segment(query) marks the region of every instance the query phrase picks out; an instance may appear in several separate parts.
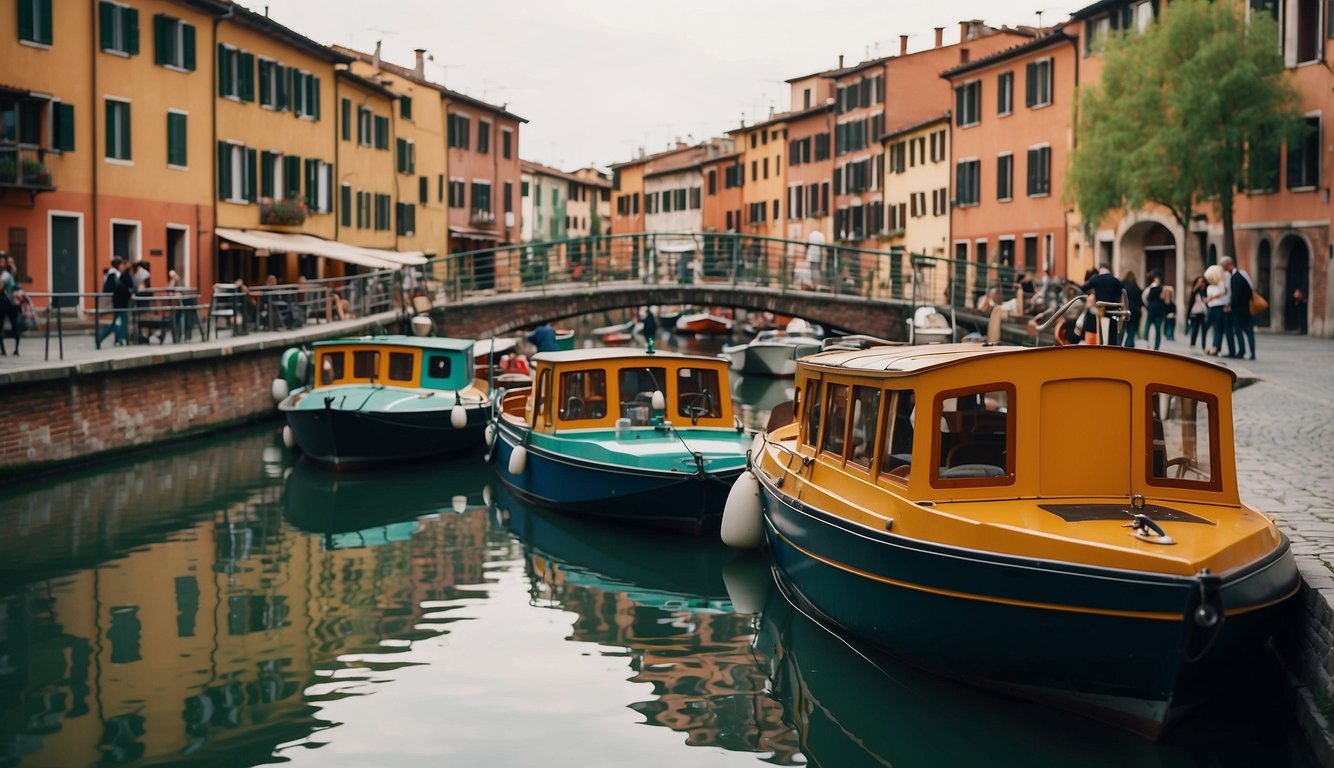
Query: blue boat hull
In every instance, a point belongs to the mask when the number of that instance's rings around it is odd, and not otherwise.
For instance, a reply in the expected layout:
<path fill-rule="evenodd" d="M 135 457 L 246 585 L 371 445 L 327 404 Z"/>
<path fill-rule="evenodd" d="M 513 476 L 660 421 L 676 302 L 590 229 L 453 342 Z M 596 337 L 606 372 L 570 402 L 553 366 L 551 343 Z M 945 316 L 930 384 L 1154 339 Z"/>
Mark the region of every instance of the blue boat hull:
<path fill-rule="evenodd" d="M 1299 578 L 1286 539 L 1280 549 L 1241 573 L 1224 574 L 1209 586 L 1197 579 L 1048 562 L 943 546 L 856 526 L 785 495 L 761 474 L 766 541 L 784 588 L 810 612 L 908 662 L 953 678 L 1065 706 L 1155 738 L 1167 723 L 1201 698 L 1229 666 L 1263 645 L 1286 598 L 1295 592 Z M 1193 621 L 1203 596 L 1214 588 L 1225 618 L 1210 628 Z"/>
<path fill-rule="evenodd" d="M 489 411 L 486 405 L 464 406 L 468 417 L 466 426 L 461 429 L 453 427 L 450 408 L 408 411 L 393 413 L 371 410 L 356 410 L 336 408 L 283 409 L 297 445 L 311 459 L 340 470 L 366 468 L 378 465 L 416 461 L 484 447 L 483 434 Z"/>
<path fill-rule="evenodd" d="M 695 470 L 668 472 L 627 468 L 581 460 L 528 445 L 526 466 L 520 475 L 509 473 L 510 456 L 522 438 L 518 432 L 502 426 L 498 432 L 492 458 L 500 478 L 522 501 L 568 512 L 625 524 L 638 525 L 696 535 L 717 527 L 730 488 L 744 467 L 739 466 L 718 471 L 699 472 Z"/>

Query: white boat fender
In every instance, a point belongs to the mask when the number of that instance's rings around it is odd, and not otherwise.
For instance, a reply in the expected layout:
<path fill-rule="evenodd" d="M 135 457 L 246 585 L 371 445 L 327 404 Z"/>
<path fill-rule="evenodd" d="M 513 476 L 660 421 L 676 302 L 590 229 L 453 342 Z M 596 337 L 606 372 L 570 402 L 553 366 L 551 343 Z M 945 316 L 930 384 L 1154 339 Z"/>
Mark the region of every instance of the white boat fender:
<path fill-rule="evenodd" d="M 468 417 L 465 408 L 460 404 L 456 403 L 451 410 L 450 417 L 451 425 L 456 429 L 462 429 L 466 427 L 468 423 Z"/>
<path fill-rule="evenodd" d="M 290 450 L 294 450 L 296 446 L 293 432 L 290 425 L 284 425 L 282 432 L 282 439 L 285 446 Z"/>
<path fill-rule="evenodd" d="M 527 450 L 525 446 L 521 444 L 514 448 L 509 459 L 508 466 L 509 474 L 518 476 L 523 474 L 526 468 Z"/>
<path fill-rule="evenodd" d="M 466 512 L 468 504 L 467 496 L 463 495 L 456 495 L 451 498 L 451 507 L 454 512 L 458 514 L 462 514 Z"/>
<path fill-rule="evenodd" d="M 491 485 L 489 483 L 483 487 L 482 494 L 484 505 L 488 507 L 491 507 L 493 500 Z"/>
<path fill-rule="evenodd" d="M 761 613 L 772 586 L 772 577 L 766 561 L 759 554 L 740 554 L 732 561 L 725 564 L 720 570 L 729 598 L 736 612 L 746 614 L 757 614 Z"/>
<path fill-rule="evenodd" d="M 288 382 L 284 378 L 278 377 L 272 381 L 271 388 L 271 393 L 275 403 L 281 402 L 289 396 L 290 390 Z"/>
<path fill-rule="evenodd" d="M 496 427 L 494 423 L 488 423 L 484 431 L 485 442 L 488 447 L 492 446 L 494 444 L 496 436 Z"/>
<path fill-rule="evenodd" d="M 752 470 L 748 469 L 740 474 L 730 490 L 725 503 L 720 529 L 720 535 L 724 543 L 731 547 L 739 549 L 755 549 L 760 547 L 763 542 L 763 527 L 759 483 Z"/>

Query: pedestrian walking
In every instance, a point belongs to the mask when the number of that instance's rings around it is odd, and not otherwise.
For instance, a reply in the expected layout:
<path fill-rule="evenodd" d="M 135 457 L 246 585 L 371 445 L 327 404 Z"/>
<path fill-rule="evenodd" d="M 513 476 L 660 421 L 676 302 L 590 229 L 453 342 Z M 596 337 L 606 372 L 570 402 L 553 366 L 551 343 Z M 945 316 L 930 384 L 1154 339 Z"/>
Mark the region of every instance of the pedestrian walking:
<path fill-rule="evenodd" d="M 1253 291 L 1253 284 L 1248 274 L 1237 266 L 1231 257 L 1224 257 L 1220 263 L 1229 276 L 1230 303 L 1229 308 L 1232 334 L 1235 341 L 1235 355 L 1230 344 L 1229 356 L 1239 360 L 1245 357 L 1249 342 L 1250 359 L 1255 360 L 1255 339 L 1253 327 L 1254 319 L 1251 314 L 1250 307 Z"/>
<path fill-rule="evenodd" d="M 1129 313 L 1122 338 L 1124 346 L 1133 348 L 1140 331 L 1140 327 L 1144 308 L 1142 292 L 1133 271 L 1127 271 L 1122 278 L 1122 286 L 1125 293 L 1126 303 L 1126 308 Z"/>
<path fill-rule="evenodd" d="M 1164 311 L 1163 334 L 1165 339 L 1169 341 L 1174 341 L 1175 336 L 1176 316 L 1175 289 L 1171 284 L 1164 284 L 1161 295 L 1164 306 Z"/>
<path fill-rule="evenodd" d="M 1219 356 L 1224 339 L 1228 348 L 1228 357 L 1232 357 L 1235 351 L 1233 337 L 1229 317 L 1230 298 L 1229 281 L 1226 271 L 1219 265 L 1215 264 L 1206 269 L 1205 278 L 1208 284 L 1206 291 L 1206 302 L 1208 309 L 1208 323 L 1212 332 L 1212 340 L 1206 351 L 1206 355 Z"/>
<path fill-rule="evenodd" d="M 1119 343 L 1119 327 L 1116 319 L 1107 315 L 1104 308 L 1095 305 L 1099 302 L 1110 304 L 1120 304 L 1122 300 L 1123 286 L 1121 281 L 1112 273 L 1108 264 L 1102 263 L 1094 274 L 1088 278 L 1084 284 L 1080 286 L 1080 290 L 1086 293 L 1092 292 L 1093 298 L 1089 311 L 1095 312 L 1099 330 L 1101 331 L 1101 343 L 1115 345 Z M 1088 321 L 1086 317 L 1084 330 L 1087 334 L 1092 330 L 1088 326 Z"/>
<path fill-rule="evenodd" d="M 1207 290 L 1208 284 L 1204 275 L 1200 275 L 1195 278 L 1191 291 L 1188 296 L 1189 308 L 1187 319 L 1188 331 L 1190 335 L 1190 347 L 1194 348 L 1198 335 L 1201 349 L 1206 351 L 1208 347 L 1207 335 L 1208 331 L 1207 322 Z"/>
<path fill-rule="evenodd" d="M 17 267 L 12 257 L 0 258 L 0 355 L 7 355 L 4 345 L 4 329 L 6 324 L 10 327 L 14 341 L 14 355 L 18 356 L 23 321 L 19 303 L 19 291 L 17 279 Z"/>
<path fill-rule="evenodd" d="M 1163 333 L 1163 325 L 1166 315 L 1166 307 L 1163 297 L 1164 288 L 1160 272 L 1154 271 L 1148 274 L 1149 282 L 1147 287 L 1143 290 L 1141 298 L 1145 310 L 1147 321 L 1145 332 L 1147 337 L 1151 332 L 1153 336 L 1152 342 L 1154 351 L 1160 349 Z"/>

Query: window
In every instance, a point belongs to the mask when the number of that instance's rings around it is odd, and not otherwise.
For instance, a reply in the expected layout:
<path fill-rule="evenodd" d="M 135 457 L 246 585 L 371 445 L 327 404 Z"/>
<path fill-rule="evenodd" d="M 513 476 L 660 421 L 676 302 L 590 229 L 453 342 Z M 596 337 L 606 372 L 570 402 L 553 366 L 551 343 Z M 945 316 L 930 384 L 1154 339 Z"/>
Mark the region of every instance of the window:
<path fill-rule="evenodd" d="M 187 147 L 187 113 L 172 110 L 167 112 L 167 161 L 170 166 L 184 168 L 188 166 Z"/>
<path fill-rule="evenodd" d="M 1300 139 L 1289 142 L 1287 161 L 1288 189 L 1313 188 L 1319 185 L 1319 169 L 1321 142 L 1321 134 L 1320 115 L 1304 117 L 1305 133 Z"/>
<path fill-rule="evenodd" d="M 140 646 L 142 625 L 139 619 L 137 606 L 113 606 L 110 612 L 111 622 L 106 634 L 111 646 L 109 658 L 112 664 L 124 664 L 142 660 Z"/>
<path fill-rule="evenodd" d="M 399 96 L 400 113 L 400 117 L 408 120 L 412 120 L 412 99 L 408 96 Z"/>
<path fill-rule="evenodd" d="M 222 44 L 218 44 L 218 68 L 217 77 L 219 85 L 219 95 L 237 100 L 248 102 L 254 100 L 255 63 L 253 54 Z"/>
<path fill-rule="evenodd" d="M 474 180 L 471 185 L 471 209 L 474 214 L 492 214 L 493 210 L 491 196 L 491 183 L 488 181 L 482 181 Z"/>
<path fill-rule="evenodd" d="M 51 45 L 53 41 L 52 32 L 52 0 L 18 0 L 19 40 L 42 45 Z"/>
<path fill-rule="evenodd" d="M 54 149 L 64 152 L 71 152 L 75 149 L 74 138 L 74 105 L 53 100 L 52 105 L 52 143 Z M 0 135 L 0 139 L 15 140 L 19 136 Z M 0 112 L 5 112 L 5 105 L 0 105 Z"/>
<path fill-rule="evenodd" d="M 854 386 L 853 393 L 851 448 L 847 456 L 848 462 L 869 470 L 872 465 L 872 460 L 877 440 L 881 391 L 878 387 Z"/>
<path fill-rule="evenodd" d="M 1013 113 L 1013 72 L 1006 71 L 998 76 L 997 89 L 997 113 L 1000 115 L 1007 115 Z"/>
<path fill-rule="evenodd" d="M 998 200 L 1004 201 L 1012 199 L 1013 189 L 1013 155 L 1009 153 L 998 155 L 997 162 L 997 186 L 996 195 Z"/>
<path fill-rule="evenodd" d="M 347 98 L 342 98 L 340 102 L 341 137 L 343 141 L 351 141 L 351 101 Z"/>
<path fill-rule="evenodd" d="M 1050 146 L 1042 146 L 1028 149 L 1027 193 L 1030 197 L 1050 194 Z"/>
<path fill-rule="evenodd" d="M 1014 392 L 1012 385 L 992 384 L 960 391 L 939 393 L 935 400 L 931 424 L 938 424 L 940 432 L 936 434 L 932 478 L 933 485 L 949 487 L 955 486 L 1009 484 L 1013 482 Z"/>
<path fill-rule="evenodd" d="M 411 236 L 415 235 L 415 215 L 416 205 L 409 203 L 400 203 L 396 203 L 396 208 L 397 234 L 403 236 Z"/>
<path fill-rule="evenodd" d="M 1135 30 L 1139 33 L 1144 33 L 1152 22 L 1154 15 L 1154 3 L 1149 0 L 1142 0 L 1134 5 L 1134 16 Z"/>
<path fill-rule="evenodd" d="M 371 110 L 366 107 L 358 107 L 358 120 L 357 141 L 360 146 L 371 146 L 374 135 L 374 116 Z"/>
<path fill-rule="evenodd" d="M 290 76 L 288 68 L 268 59 L 260 58 L 258 62 L 258 104 L 263 107 L 274 110 L 288 110 Z"/>
<path fill-rule="evenodd" d="M 502 155 L 504 159 L 511 159 L 513 150 L 513 132 L 507 129 L 502 129 L 501 133 L 502 143 Z"/>
<path fill-rule="evenodd" d="M 505 213 L 511 213 L 514 211 L 513 200 L 513 181 L 504 181 L 504 199 L 503 201 Z"/>
<path fill-rule="evenodd" d="M 484 120 L 479 120 L 478 125 L 478 133 L 477 148 L 479 153 L 486 154 L 490 152 L 491 123 Z"/>
<path fill-rule="evenodd" d="M 427 204 L 429 199 L 429 179 L 425 176 L 420 176 L 418 184 L 418 202 L 423 205 Z"/>
<path fill-rule="evenodd" d="M 372 380 L 376 378 L 379 360 L 379 352 L 374 350 L 357 350 L 352 353 L 353 361 L 353 378 Z"/>
<path fill-rule="evenodd" d="M 218 152 L 218 199 L 238 203 L 255 202 L 257 198 L 257 187 L 256 180 L 258 161 L 257 151 L 241 144 L 224 141 L 219 141 L 217 146 Z"/>
<path fill-rule="evenodd" d="M 132 159 L 131 148 L 131 102 L 107 98 L 106 103 L 106 159 L 129 161 Z"/>
<path fill-rule="evenodd" d="M 373 119 L 374 131 L 374 145 L 376 149 L 389 150 L 389 117 L 380 115 L 374 115 Z"/>
<path fill-rule="evenodd" d="M 1104 15 L 1088 21 L 1088 33 L 1086 38 L 1085 55 L 1104 51 L 1110 30 L 1110 16 Z"/>
<path fill-rule="evenodd" d="M 956 166 L 956 206 L 977 205 L 980 201 L 980 161 L 976 159 L 960 160 Z"/>
<path fill-rule="evenodd" d="M 890 402 L 885 426 L 884 439 L 879 462 L 881 476 L 888 476 L 898 481 L 906 482 L 909 477 L 912 460 L 915 399 L 913 390 L 894 391 L 886 391 L 886 397 Z"/>
<path fill-rule="evenodd" d="M 388 378 L 393 381 L 408 382 L 415 382 L 414 354 L 401 352 L 389 352 Z"/>
<path fill-rule="evenodd" d="M 718 371 L 714 369 L 694 368 L 682 368 L 677 371 L 676 391 L 677 395 L 677 405 L 676 412 L 678 416 L 689 418 L 693 424 L 702 418 L 720 418 L 722 393 Z"/>
<path fill-rule="evenodd" d="M 796 401 L 804 410 L 804 426 L 802 434 L 803 442 L 812 447 L 817 444 L 821 418 L 821 401 L 820 382 L 816 380 L 809 380 L 805 392 L 798 391 Z"/>
<path fill-rule="evenodd" d="M 391 206 L 392 200 L 389 194 L 376 193 L 374 197 L 374 212 L 375 218 L 374 229 L 382 231 L 387 231 L 392 229 L 391 213 Z"/>
<path fill-rule="evenodd" d="M 329 213 L 332 206 L 331 192 L 332 182 L 332 166 L 324 161 L 313 158 L 307 158 L 304 163 L 304 167 L 306 194 L 306 203 L 310 213 Z"/>
<path fill-rule="evenodd" d="M 652 402 L 654 393 L 664 390 L 666 379 L 666 369 L 659 367 L 623 368 L 618 375 L 620 406 L 620 417 L 631 419 L 631 426 L 648 426 L 653 416 Z"/>
<path fill-rule="evenodd" d="M 428 361 L 426 372 L 428 378 L 437 379 L 449 379 L 451 376 L 452 365 L 451 364 L 452 360 L 449 356 L 434 355 L 428 356 Z"/>
<path fill-rule="evenodd" d="M 396 164 L 397 172 L 401 174 L 410 175 L 415 174 L 415 141 L 399 138 L 396 141 Z"/>
<path fill-rule="evenodd" d="M 1026 106 L 1032 108 L 1050 105 L 1052 101 L 1052 59 L 1046 58 L 1026 64 Z"/>
<path fill-rule="evenodd" d="M 844 384 L 830 383 L 826 390 L 826 410 L 827 416 L 824 421 L 820 446 L 822 450 L 842 457 L 845 441 L 848 416 L 848 386 Z"/>
<path fill-rule="evenodd" d="M 1150 389 L 1148 393 L 1148 410 L 1149 428 L 1145 436 L 1149 441 L 1147 476 L 1150 485 L 1218 488 L 1222 485 L 1214 445 L 1218 438 L 1217 403 L 1212 396 L 1164 386 Z"/>
<path fill-rule="evenodd" d="M 981 87 L 980 81 L 971 81 L 955 88 L 956 102 L 956 125 L 963 127 L 977 124 L 980 119 Z"/>
<path fill-rule="evenodd" d="M 559 378 L 559 385 L 557 402 L 559 418 L 563 420 L 581 420 L 600 419 L 606 416 L 606 375 L 604 370 L 581 370 L 560 373 Z"/>
<path fill-rule="evenodd" d="M 344 227 L 352 227 L 352 189 L 350 185 L 343 183 L 340 187 L 340 224 Z"/>
<path fill-rule="evenodd" d="M 133 8 L 104 0 L 99 5 L 99 30 L 100 46 L 103 51 L 133 56 L 139 52 L 138 37 L 138 11 Z"/>
<path fill-rule="evenodd" d="M 320 79 L 310 73 L 293 71 L 291 75 L 291 111 L 296 116 L 318 120 L 320 116 Z M 387 130 L 388 118 L 377 118 L 385 121 Z"/>
<path fill-rule="evenodd" d="M 448 115 L 448 127 L 447 146 L 453 148 L 470 149 L 470 137 L 471 121 L 469 117 L 462 115 Z"/>
<path fill-rule="evenodd" d="M 191 71 L 196 70 L 196 31 L 194 26 L 164 14 L 155 14 L 154 19 L 154 38 L 155 64 Z"/>

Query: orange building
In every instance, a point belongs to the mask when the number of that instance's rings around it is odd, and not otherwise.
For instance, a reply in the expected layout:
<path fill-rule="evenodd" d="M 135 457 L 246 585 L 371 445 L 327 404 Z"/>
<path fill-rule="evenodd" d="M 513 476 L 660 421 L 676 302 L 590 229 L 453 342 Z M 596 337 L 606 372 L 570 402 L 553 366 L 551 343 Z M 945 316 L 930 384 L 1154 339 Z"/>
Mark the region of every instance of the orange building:
<path fill-rule="evenodd" d="M 734 150 L 705 160 L 701 165 L 704 192 L 701 213 L 701 230 L 707 233 L 738 232 L 742 214 L 744 174 L 741 161 L 742 152 Z"/>
<path fill-rule="evenodd" d="M 956 305 L 967 299 L 970 306 L 983 291 L 995 284 L 1008 289 L 1017 270 L 1054 277 L 1067 275 L 1065 255 L 1069 240 L 1062 169 L 1066 168 L 1073 123 L 1078 41 L 1060 25 L 1023 44 L 942 72 L 955 91 L 955 106 L 950 144 L 953 152 L 953 204 L 951 219 Z M 964 261 L 974 262 L 964 289 Z"/>
<path fill-rule="evenodd" d="M 449 225 L 449 251 L 455 253 L 520 242 L 520 187 L 521 177 L 519 136 L 520 126 L 528 121 L 504 108 L 443 88 L 446 110 Z M 472 263 L 466 266 L 479 288 L 493 285 L 498 278 L 493 256 L 472 257 Z"/>
<path fill-rule="evenodd" d="M 832 103 L 822 103 L 811 108 L 790 114 L 787 120 L 788 137 L 786 190 L 787 212 L 784 236 L 789 239 L 807 241 L 815 231 L 819 233 L 818 241 L 831 242 L 833 235 L 832 201 L 833 165 L 832 142 L 834 127 L 834 109 Z M 803 102 L 807 87 L 802 86 Z"/>
<path fill-rule="evenodd" d="M 785 234 L 783 201 L 787 193 L 784 158 L 787 154 L 787 114 L 771 115 L 768 120 L 728 131 L 736 146 L 741 152 L 741 167 L 744 177 L 742 192 L 742 219 L 739 232 L 769 237 L 781 237 Z"/>
<path fill-rule="evenodd" d="M 17 260 L 20 281 L 30 292 L 99 292 L 103 274 L 113 254 L 148 264 L 155 285 L 165 284 L 168 270 L 175 269 L 189 285 L 212 281 L 210 234 L 213 228 L 211 157 L 213 42 L 217 21 L 228 4 L 204 1 L 143 0 L 133 3 L 72 4 L 53 14 L 51 0 L 33 0 L 0 15 L 0 38 L 7 41 L 0 93 L 0 247 Z"/>

